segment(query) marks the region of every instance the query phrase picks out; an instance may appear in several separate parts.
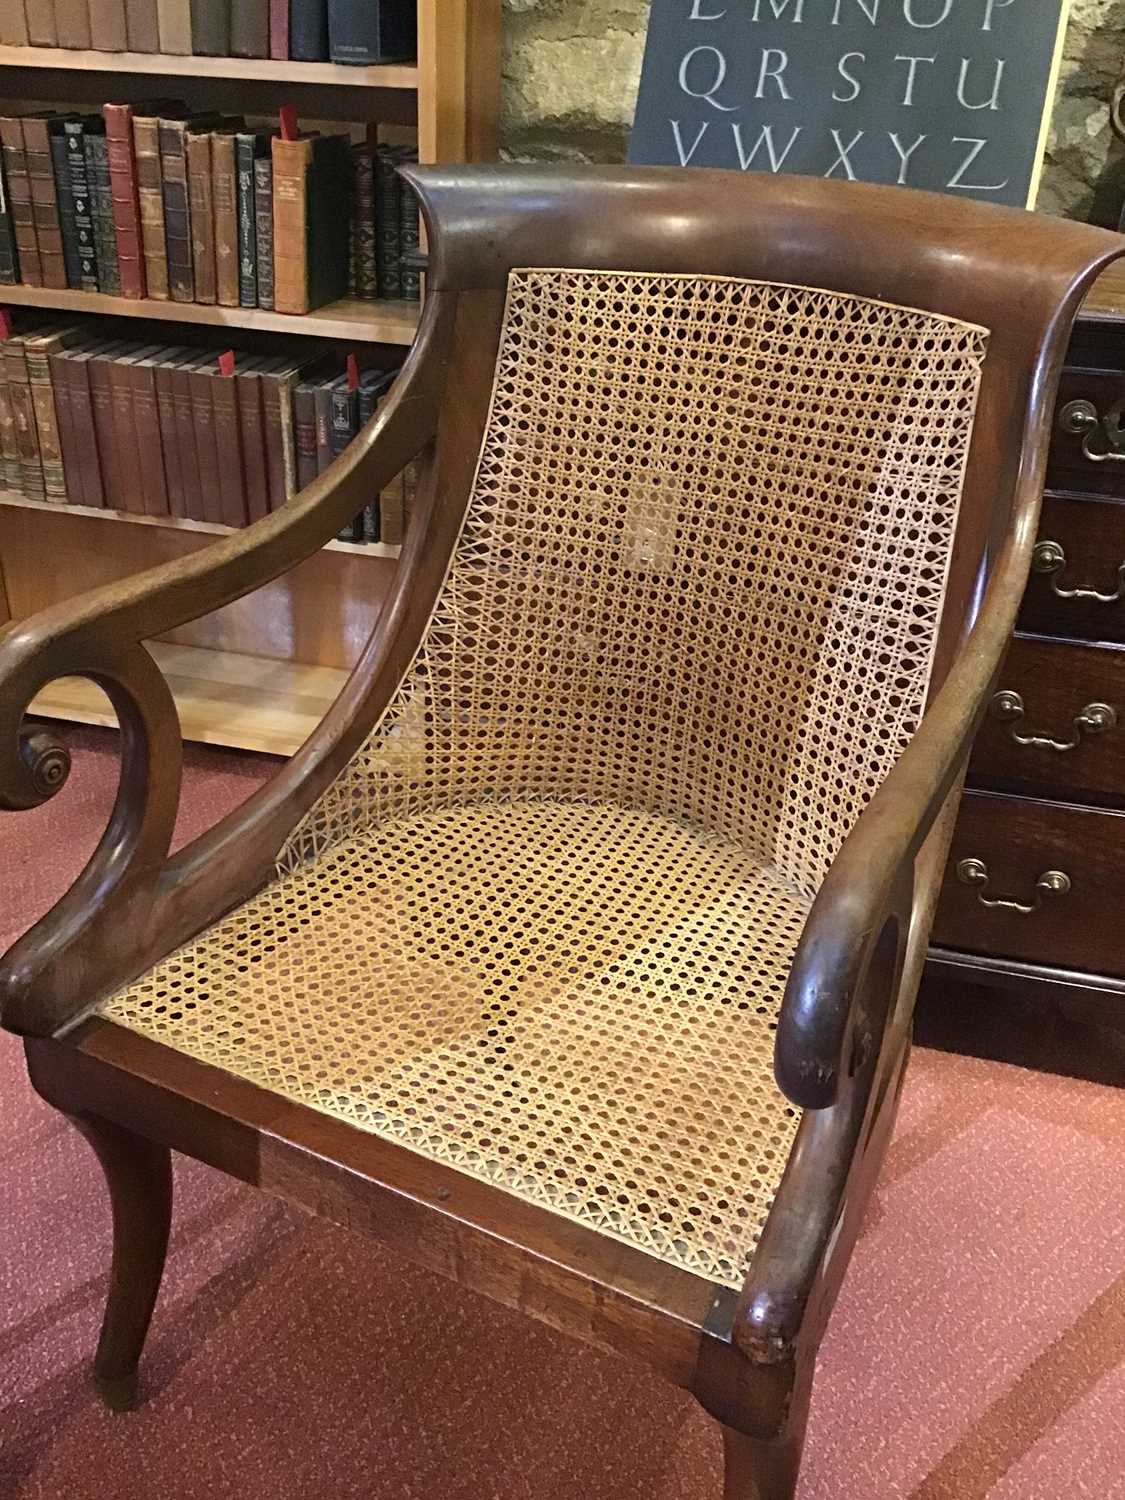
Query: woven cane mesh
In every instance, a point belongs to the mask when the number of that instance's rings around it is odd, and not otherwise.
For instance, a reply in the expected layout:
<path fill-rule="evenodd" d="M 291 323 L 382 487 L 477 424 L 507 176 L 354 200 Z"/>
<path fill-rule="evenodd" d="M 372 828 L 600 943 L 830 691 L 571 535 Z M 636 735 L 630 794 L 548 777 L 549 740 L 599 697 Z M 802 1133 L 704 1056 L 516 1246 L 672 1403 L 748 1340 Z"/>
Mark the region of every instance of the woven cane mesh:
<path fill-rule="evenodd" d="M 512 273 L 488 425 L 463 532 L 424 640 L 379 726 L 287 844 L 273 885 L 102 1007 L 110 1018 L 727 1285 L 738 1286 L 768 1212 L 797 1124 L 770 1075 L 776 1012 L 809 903 L 849 828 L 914 732 L 925 698 L 985 344 L 985 331 L 932 315 L 825 292 L 712 278 L 530 269 Z"/>

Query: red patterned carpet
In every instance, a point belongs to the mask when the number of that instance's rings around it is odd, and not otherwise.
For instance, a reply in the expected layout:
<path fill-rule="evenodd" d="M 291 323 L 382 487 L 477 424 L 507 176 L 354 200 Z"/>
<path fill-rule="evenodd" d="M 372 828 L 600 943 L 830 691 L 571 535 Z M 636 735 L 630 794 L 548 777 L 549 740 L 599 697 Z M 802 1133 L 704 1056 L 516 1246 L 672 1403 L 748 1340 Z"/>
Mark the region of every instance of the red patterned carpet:
<path fill-rule="evenodd" d="M 97 1166 L 86 1145 L 26 1087 L 18 1044 L 4 1037 L 0 1054 L 0 1495 L 32 1500 L 310 1500 L 719 1500 L 719 1442 L 704 1415 L 641 1368 L 597 1354 L 430 1276 L 348 1232 L 320 1224 L 190 1162 L 177 1162 L 177 1210 L 172 1252 L 142 1374 L 148 1403 L 128 1416 L 109 1416 L 93 1399 L 86 1378 L 104 1291 L 108 1225 Z M 918 1050 L 888 1164 L 822 1353 L 800 1500 L 1059 1500 L 1125 1497 L 1125 1092 Z M 94 841 L 108 810 L 114 772 L 111 735 L 76 731 L 72 785 L 48 808 L 0 822 L 0 936 L 10 938 L 61 891 Z M 258 758 L 192 749 L 180 833 L 186 839 L 244 797 L 270 768 Z"/>

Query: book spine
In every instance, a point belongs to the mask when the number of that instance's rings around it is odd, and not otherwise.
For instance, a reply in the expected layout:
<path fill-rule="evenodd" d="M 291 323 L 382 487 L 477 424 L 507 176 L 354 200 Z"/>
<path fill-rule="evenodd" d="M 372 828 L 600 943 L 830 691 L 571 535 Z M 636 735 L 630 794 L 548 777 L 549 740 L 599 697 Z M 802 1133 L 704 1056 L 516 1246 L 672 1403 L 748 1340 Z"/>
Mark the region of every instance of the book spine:
<path fill-rule="evenodd" d="M 21 277 L 27 285 L 43 286 L 42 271 L 38 250 L 21 120 L 17 117 L 0 118 L 0 148 L 3 154 L 4 172 Z"/>
<path fill-rule="evenodd" d="M 145 515 L 168 515 L 170 511 L 164 464 L 163 446 L 155 381 L 155 371 L 152 359 L 143 359 L 127 367 L 132 388 L 133 416 L 139 459 L 142 501 Z"/>
<path fill-rule="evenodd" d="M 61 134 L 51 134 L 50 145 L 55 180 L 58 217 L 62 242 L 64 268 L 68 287 L 79 290 L 81 284 L 80 257 L 76 235 L 73 189 L 70 179 L 70 169 L 65 135 Z"/>
<path fill-rule="evenodd" d="M 73 504 L 86 504 L 79 462 L 72 411 L 71 388 L 67 367 L 70 362 L 64 349 L 49 354 L 48 361 L 57 427 L 57 435 L 62 471 L 63 497 Z"/>
<path fill-rule="evenodd" d="M 178 366 L 172 368 L 172 390 L 176 424 L 177 446 L 183 490 L 184 515 L 189 519 L 205 520 L 194 426 L 193 397 L 190 367 Z"/>
<path fill-rule="evenodd" d="M 402 263 L 402 258 L 419 250 L 420 242 L 420 215 L 417 197 L 405 182 L 400 181 L 400 279 L 401 295 L 405 300 L 418 301 L 421 295 L 421 272 Z"/>
<path fill-rule="evenodd" d="M 282 313 L 303 314 L 309 311 L 307 240 L 307 180 L 311 149 L 310 141 L 287 142 L 275 136 L 272 142 L 274 215 L 274 309 Z"/>
<path fill-rule="evenodd" d="M 237 402 L 237 377 L 214 373 L 211 377 L 215 445 L 219 472 L 220 507 L 223 523 L 233 527 L 243 527 L 247 521 L 247 508 L 244 484 L 241 445 L 241 427 Z"/>
<path fill-rule="evenodd" d="M 269 0 L 270 58 L 277 60 L 288 60 L 290 55 L 289 46 L 289 0 Z"/>
<path fill-rule="evenodd" d="M 254 180 L 255 140 L 252 135 L 237 135 L 236 143 L 239 297 L 239 305 L 248 308 L 257 307 L 257 272 L 255 184 Z"/>
<path fill-rule="evenodd" d="M 325 61 L 328 57 L 327 0 L 291 0 L 289 18 L 289 40 L 290 56 L 293 60 L 308 61 Z"/>
<path fill-rule="evenodd" d="M 191 28 L 191 50 L 194 55 L 226 57 L 230 55 L 231 21 L 232 0 L 190 0 Z"/>
<path fill-rule="evenodd" d="M 217 277 L 215 253 L 212 160 L 212 140 L 210 134 L 188 134 L 187 139 L 187 159 L 195 299 L 202 304 L 215 304 L 217 300 Z"/>
<path fill-rule="evenodd" d="M 187 516 L 175 405 L 173 371 L 176 360 L 175 356 L 170 356 L 154 365 L 153 373 L 167 493 L 168 512 L 172 517 L 183 518 Z"/>
<path fill-rule="evenodd" d="M 192 49 L 190 0 L 156 0 L 159 51 L 164 55 L 183 56 L 190 55 Z"/>
<path fill-rule="evenodd" d="M 52 289 L 64 289 L 68 286 L 57 197 L 50 128 L 47 119 L 34 119 L 25 117 L 23 121 L 24 140 L 31 188 L 32 206 L 44 285 Z"/>
<path fill-rule="evenodd" d="M 288 497 L 283 435 L 282 409 L 284 400 L 288 399 L 284 376 L 262 377 L 260 382 L 268 483 L 269 505 L 271 511 L 279 509 Z"/>
<path fill-rule="evenodd" d="M 325 380 L 318 385 L 314 392 L 314 401 L 317 459 L 317 473 L 323 472 L 330 464 L 333 457 L 331 443 L 331 381 Z"/>
<path fill-rule="evenodd" d="M 104 133 L 87 131 L 85 137 L 86 164 L 94 215 L 94 231 L 98 290 L 113 295 L 120 295 L 121 288 L 114 220 L 113 202 L 108 153 L 108 142 Z"/>
<path fill-rule="evenodd" d="M 44 479 L 35 416 L 27 370 L 25 350 L 21 341 L 7 345 L 5 353 L 9 379 L 9 395 L 13 413 L 20 470 L 20 489 L 27 498 L 45 499 Z"/>
<path fill-rule="evenodd" d="M 228 133 L 215 133 L 212 137 L 212 188 L 214 212 L 214 232 L 216 263 L 217 297 L 220 306 L 239 307 L 238 221 L 235 152 L 235 137 Z"/>
<path fill-rule="evenodd" d="M 201 493 L 202 520 L 222 524 L 224 520 L 220 487 L 219 466 L 215 435 L 213 403 L 211 388 L 213 382 L 209 367 L 192 369 L 190 375 L 193 423 Z"/>
<path fill-rule="evenodd" d="M 235 57 L 252 58 L 265 58 L 269 56 L 269 0 L 238 0 L 231 8 L 230 54 Z"/>
<path fill-rule="evenodd" d="M 333 62 L 355 65 L 372 65 L 412 58 L 416 51 L 416 30 L 417 10 L 416 6 L 377 0 L 328 0 L 328 20 L 330 57 Z"/>
<path fill-rule="evenodd" d="M 0 470 L 5 488 L 18 493 L 22 491 L 22 475 L 14 414 L 12 408 L 6 357 L 0 355 Z"/>
<path fill-rule="evenodd" d="M 49 361 L 49 349 L 37 340 L 31 340 L 26 349 L 28 375 L 39 449 L 43 482 L 43 498 L 52 501 L 66 501 L 66 486 L 58 417 Z"/>
<path fill-rule="evenodd" d="M 295 438 L 297 459 L 297 489 L 303 489 L 317 477 L 317 434 L 315 400 L 316 391 L 314 385 L 303 382 L 296 387 L 293 397 Z"/>
<path fill-rule="evenodd" d="M 53 47 L 58 46 L 58 39 L 53 0 L 44 3 L 40 0 L 29 0 L 25 6 L 26 20 L 30 45 L 34 46 Z"/>
<path fill-rule="evenodd" d="M 0 283 L 15 284 L 20 280 L 19 260 L 11 202 L 6 181 L 6 158 L 0 151 Z"/>
<path fill-rule="evenodd" d="M 127 25 L 124 0 L 88 0 L 92 36 L 97 38 L 99 49 L 107 51 L 128 51 Z"/>
<path fill-rule="evenodd" d="M 98 291 L 98 278 L 94 219 L 84 140 L 83 122 L 67 121 L 64 128 L 65 147 L 69 171 L 69 180 L 73 210 L 73 226 L 78 258 L 79 285 L 82 290 Z"/>
<path fill-rule="evenodd" d="M 331 394 L 331 448 L 334 459 L 344 451 L 358 432 L 358 393 L 349 389 L 342 383 L 333 387 Z"/>
<path fill-rule="evenodd" d="M 169 278 L 166 254 L 165 229 L 158 118 L 133 117 L 134 158 L 147 297 L 157 300 L 169 300 Z M 115 214 L 117 202 L 115 190 Z"/>
<path fill-rule="evenodd" d="M 123 510 L 122 483 L 115 432 L 111 378 L 111 358 L 107 357 L 92 357 L 89 363 L 89 378 L 92 408 L 105 504 L 108 509 Z"/>
<path fill-rule="evenodd" d="M 13 46 L 29 46 L 30 42 L 24 0 L 0 0 L 0 45 Z"/>
<path fill-rule="evenodd" d="M 134 134 L 131 105 L 125 104 L 106 104 L 103 109 L 106 128 L 106 144 L 120 295 L 133 300 L 143 299 L 146 294 L 145 263 L 136 166 L 133 145 Z"/>
<path fill-rule="evenodd" d="M 378 497 L 378 539 L 388 545 L 400 545 L 404 539 L 405 525 L 405 474 L 396 478 Z"/>
<path fill-rule="evenodd" d="M 133 413 L 133 393 L 130 369 L 132 359 L 127 356 L 113 360 L 109 364 L 113 436 L 121 490 L 120 507 L 124 510 L 136 514 L 145 514 L 140 453 Z"/>
<path fill-rule="evenodd" d="M 394 156 L 387 147 L 380 147 L 376 154 L 375 211 L 377 278 L 380 297 L 396 299 L 402 297 L 401 268 L 401 180 L 398 176 Z"/>
<path fill-rule="evenodd" d="M 247 520 L 252 523 L 269 513 L 269 488 L 262 417 L 262 381 L 256 374 L 242 373 L 236 378 L 237 396 L 244 473 Z"/>
<path fill-rule="evenodd" d="M 273 216 L 273 192 L 272 159 L 267 156 L 255 158 L 254 165 L 255 227 L 257 260 L 257 306 L 271 311 L 274 305 Z"/>
<path fill-rule="evenodd" d="M 57 35 L 57 44 L 60 48 L 89 50 L 92 45 L 90 18 L 87 0 L 54 0 L 55 19 Z"/>
<path fill-rule="evenodd" d="M 185 139 L 186 127 L 183 121 L 165 120 L 160 122 L 159 133 L 167 270 L 171 300 L 188 303 L 194 300 L 194 279 L 192 261 L 192 238 Z"/>
<path fill-rule="evenodd" d="M 373 156 L 369 149 L 361 148 L 353 154 L 354 177 L 352 223 L 352 273 L 355 297 L 365 300 L 374 300 L 378 295 L 375 212 L 375 177 Z"/>
<path fill-rule="evenodd" d="M 105 499 L 102 483 L 90 387 L 90 357 L 71 357 L 65 363 L 65 377 L 69 382 L 71 420 L 76 450 L 82 499 L 81 504 L 96 507 L 104 507 Z"/>
<path fill-rule="evenodd" d="M 159 53 L 160 47 L 156 0 L 125 0 L 128 47 L 129 51 L 151 54 Z"/>

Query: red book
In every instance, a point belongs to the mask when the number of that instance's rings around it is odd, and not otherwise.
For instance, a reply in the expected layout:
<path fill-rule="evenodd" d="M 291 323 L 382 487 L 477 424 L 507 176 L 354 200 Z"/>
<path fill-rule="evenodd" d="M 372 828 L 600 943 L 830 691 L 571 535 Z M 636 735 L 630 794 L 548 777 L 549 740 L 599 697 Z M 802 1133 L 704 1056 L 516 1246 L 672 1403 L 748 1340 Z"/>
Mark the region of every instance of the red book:
<path fill-rule="evenodd" d="M 169 352 L 167 347 L 150 347 L 129 366 L 133 401 L 133 417 L 140 462 L 141 490 L 145 515 L 170 515 L 155 376 L 155 365 Z"/>
<path fill-rule="evenodd" d="M 195 444 L 198 464 L 203 519 L 209 522 L 224 524 L 226 519 L 223 512 L 218 453 L 215 436 L 214 411 L 212 393 L 212 371 L 218 379 L 218 362 L 216 356 L 211 355 L 205 360 L 189 367 L 189 375 Z"/>
<path fill-rule="evenodd" d="M 269 28 L 270 58 L 278 60 L 289 60 L 289 0 L 270 0 L 269 13 Z"/>
<path fill-rule="evenodd" d="M 102 108 L 105 122 L 115 235 L 117 248 L 121 295 L 133 299 L 143 299 L 146 295 L 145 268 L 132 125 L 133 110 L 130 104 L 107 104 Z"/>

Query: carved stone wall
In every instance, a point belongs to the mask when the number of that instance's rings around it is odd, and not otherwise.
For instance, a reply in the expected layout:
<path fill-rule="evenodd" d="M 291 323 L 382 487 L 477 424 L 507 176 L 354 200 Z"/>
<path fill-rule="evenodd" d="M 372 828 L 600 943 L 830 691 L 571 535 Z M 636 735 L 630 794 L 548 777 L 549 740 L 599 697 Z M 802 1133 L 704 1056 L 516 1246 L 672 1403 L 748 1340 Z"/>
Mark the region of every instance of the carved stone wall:
<path fill-rule="evenodd" d="M 649 9 L 648 0 L 505 0 L 502 145 L 505 156 L 523 159 L 619 161 L 624 157 L 633 112 Z M 1125 0 L 1073 0 L 1063 66 L 1040 190 L 1040 209 L 1115 225 L 1125 191 L 1125 149 L 1109 131 L 1107 105 L 1114 85 L 1125 71 Z"/>

